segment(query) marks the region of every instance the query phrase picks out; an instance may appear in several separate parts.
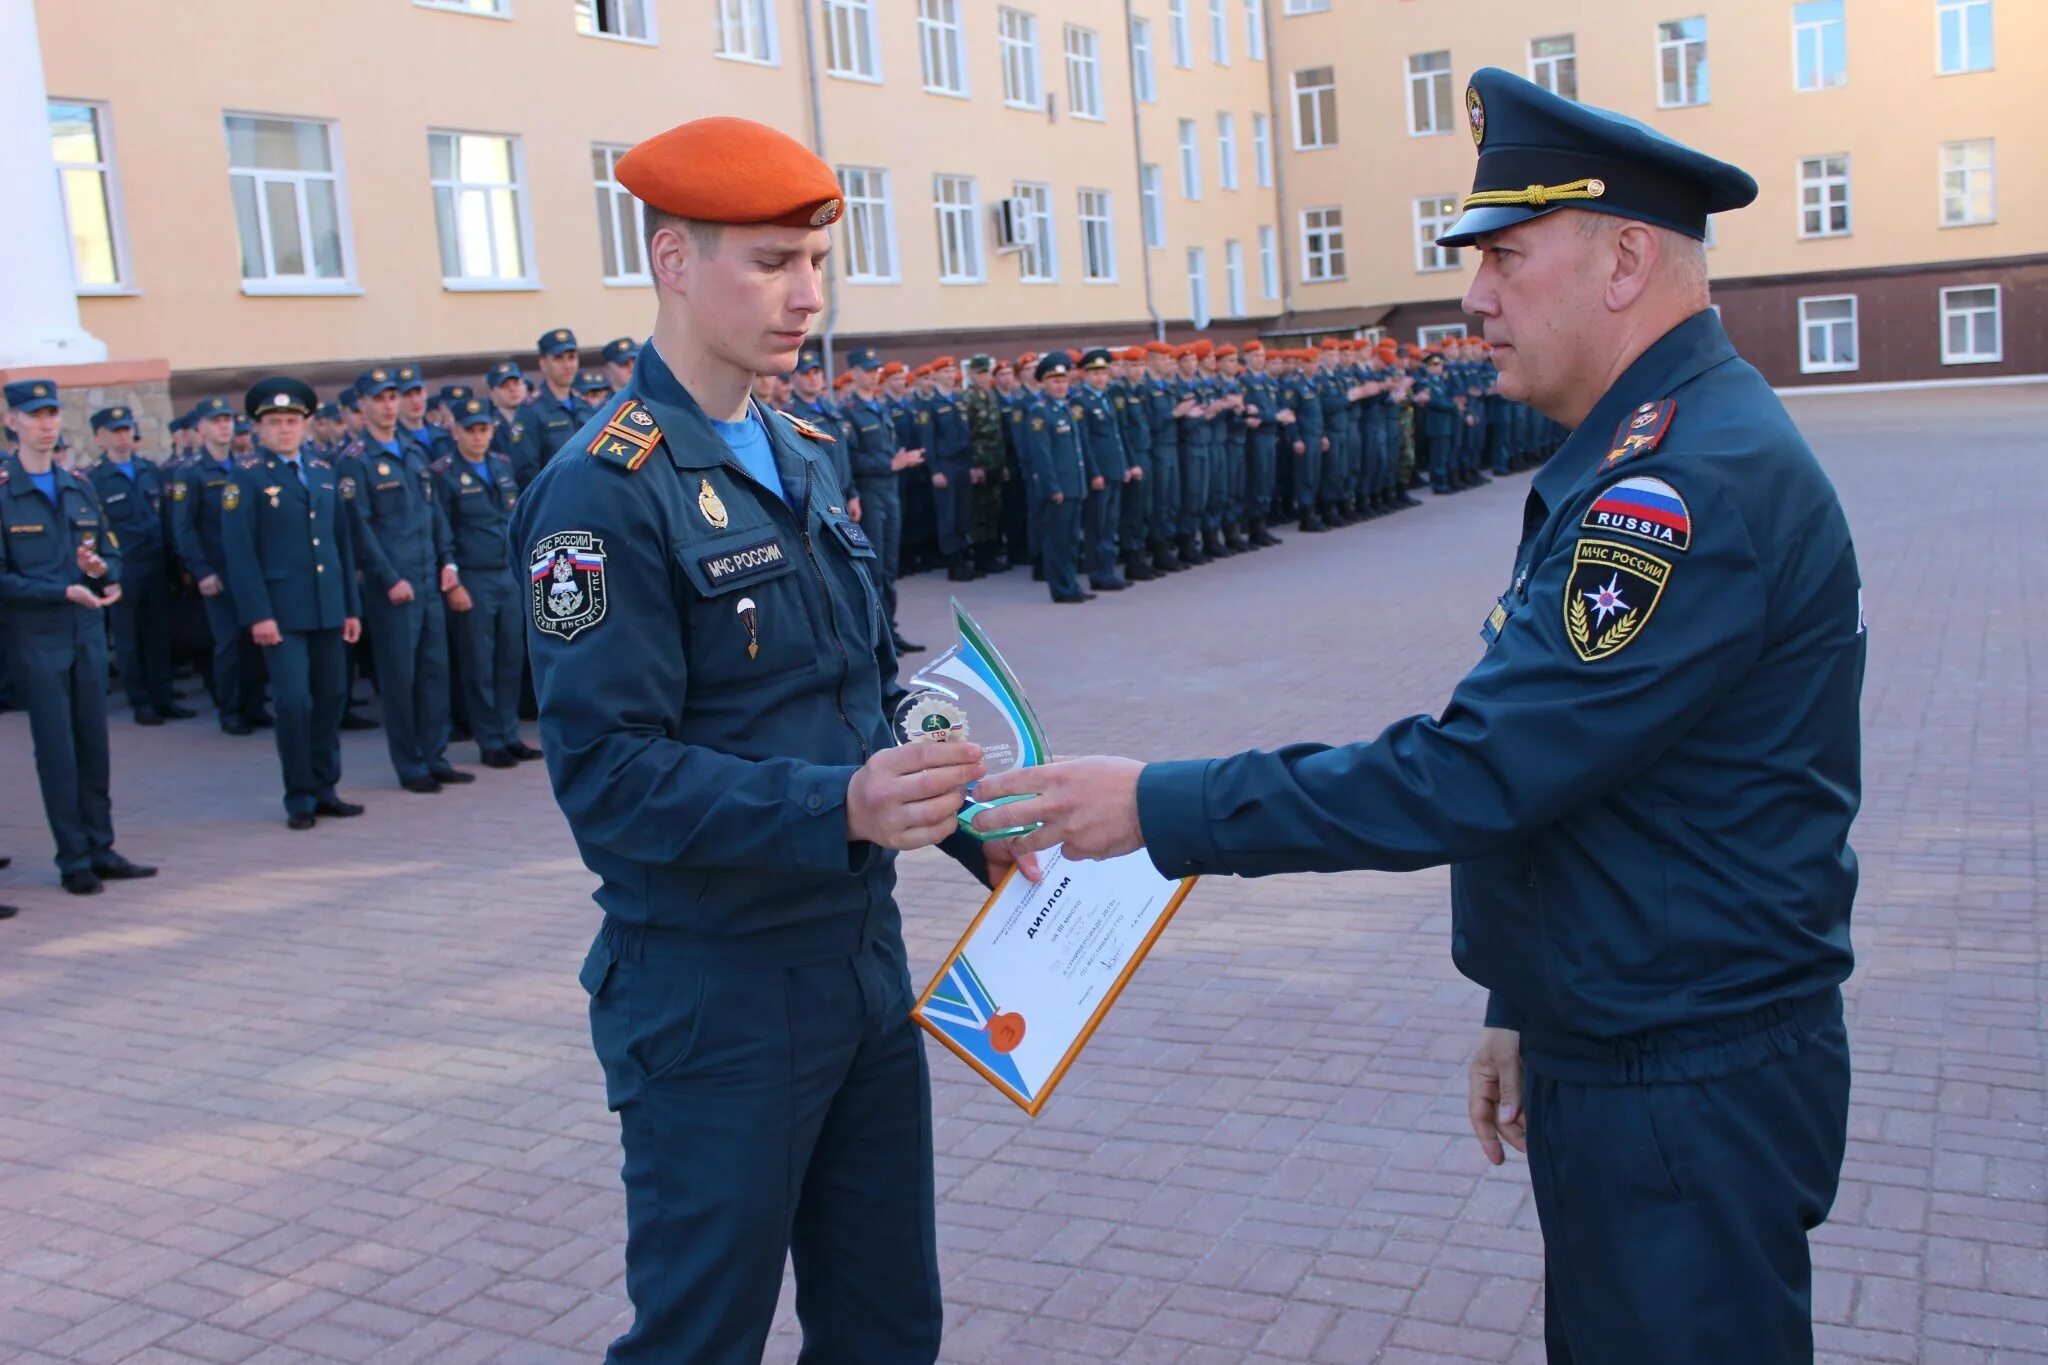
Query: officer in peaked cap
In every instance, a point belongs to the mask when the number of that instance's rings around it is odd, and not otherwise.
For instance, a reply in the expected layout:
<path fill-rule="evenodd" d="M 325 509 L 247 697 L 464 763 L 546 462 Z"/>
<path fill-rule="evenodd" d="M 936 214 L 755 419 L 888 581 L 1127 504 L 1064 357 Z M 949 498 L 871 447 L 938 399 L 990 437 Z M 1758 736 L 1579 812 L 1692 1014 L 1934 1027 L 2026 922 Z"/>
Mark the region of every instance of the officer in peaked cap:
<path fill-rule="evenodd" d="M 806 1359 L 914 1365 L 936 1359 L 941 1333 L 928 1082 L 893 890 L 895 851 L 943 842 L 973 873 L 988 873 L 977 845 L 952 833 L 966 785 L 982 772 L 974 744 L 897 744 L 895 661 L 879 610 L 874 547 L 829 474 L 828 433 L 749 401 L 754 376 L 789 372 L 822 299 L 822 264 L 842 201 L 831 167 L 787 135 L 740 118 L 703 118 L 642 142 L 618 162 L 618 180 L 645 204 L 657 315 L 631 379 L 518 498 L 510 540 L 528 582 L 528 638 L 550 778 L 606 913 L 580 978 L 591 995 L 592 1036 L 622 1132 L 627 1215 L 626 1284 L 635 1319 L 610 1359 L 733 1365 L 761 1359 L 786 1262 L 794 1263 Z"/>
<path fill-rule="evenodd" d="M 581 360 L 575 333 L 565 327 L 543 332 L 536 342 L 542 385 L 523 407 L 517 420 L 522 430 L 519 446 L 511 452 L 517 479 L 524 488 L 587 419 L 590 410 L 574 393 Z"/>
<path fill-rule="evenodd" d="M 620 391 L 631 377 L 635 360 L 638 353 L 638 344 L 632 337 L 619 337 L 606 344 L 601 353 L 605 373 L 610 381 L 609 387 L 612 392 Z"/>
<path fill-rule="evenodd" d="M 1083 511 L 1088 495 L 1089 469 L 1086 440 L 1070 390 L 1074 364 L 1064 351 L 1051 351 L 1036 362 L 1032 373 L 1042 388 L 1028 410 L 1023 432 L 1022 463 L 1035 503 L 1033 520 L 1038 529 L 1043 573 L 1052 601 L 1064 604 L 1092 601 L 1097 594 L 1083 589 L 1078 578 Z"/>
<path fill-rule="evenodd" d="M 1442 242 L 1481 252 L 1463 310 L 1483 320 L 1503 392 L 1572 430 L 1533 482 L 1513 571 L 1480 627 L 1487 651 L 1440 711 L 1395 722 L 1375 741 L 1149 766 L 1090 759 L 989 779 L 976 794 L 1048 793 L 1002 812 L 1003 824 L 1051 821 L 1019 846 L 1062 840 L 1068 857 L 1100 858 L 1141 846 L 1167 876 L 1454 865 L 1452 956 L 1490 994 L 1468 1094 L 1472 1124 L 1489 1161 L 1525 1143 L 1546 1250 L 1546 1334 L 1551 1360 L 1582 1365 L 1652 1361 L 1807 1360 L 1813 1357 L 1808 1236 L 1833 1203 L 1845 1148 L 1850 1069 L 1840 986 L 1853 967 L 1849 927 L 1858 866 L 1847 836 L 1860 799 L 1859 701 L 1867 644 L 1856 555 L 1836 493 L 1765 379 L 1735 353 L 1709 303 L 1702 239 L 1709 214 L 1748 205 L 1757 191 L 1750 175 L 1623 117 L 1559 98 L 1491 68 L 1475 74 L 1465 100 L 1480 158 L 1473 191 Z"/>
<path fill-rule="evenodd" d="M 119 671 L 135 723 L 152 727 L 170 719 L 192 718 L 196 713 L 177 704 L 172 675 L 170 552 L 167 515 L 172 505 L 168 480 L 153 462 L 135 457 L 137 425 L 131 409 L 122 404 L 95 411 L 89 420 L 103 457 L 84 472 L 102 506 L 106 527 L 120 538 L 122 562 L 120 599 L 109 608 Z"/>

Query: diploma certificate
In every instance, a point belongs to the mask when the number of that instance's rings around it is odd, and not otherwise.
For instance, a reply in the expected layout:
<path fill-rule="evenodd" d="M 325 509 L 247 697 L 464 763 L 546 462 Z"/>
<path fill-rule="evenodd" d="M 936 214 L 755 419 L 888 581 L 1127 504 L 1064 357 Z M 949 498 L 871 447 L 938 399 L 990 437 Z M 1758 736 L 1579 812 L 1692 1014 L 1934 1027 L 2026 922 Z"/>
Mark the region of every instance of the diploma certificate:
<path fill-rule="evenodd" d="M 1099 862 L 1066 860 L 1057 847 L 1039 854 L 1044 877 L 1037 885 L 1012 872 L 991 896 L 914 1007 L 914 1020 L 1032 1116 L 1038 1113 L 1197 879 L 1174 881 L 1159 875 L 1145 850 Z"/>

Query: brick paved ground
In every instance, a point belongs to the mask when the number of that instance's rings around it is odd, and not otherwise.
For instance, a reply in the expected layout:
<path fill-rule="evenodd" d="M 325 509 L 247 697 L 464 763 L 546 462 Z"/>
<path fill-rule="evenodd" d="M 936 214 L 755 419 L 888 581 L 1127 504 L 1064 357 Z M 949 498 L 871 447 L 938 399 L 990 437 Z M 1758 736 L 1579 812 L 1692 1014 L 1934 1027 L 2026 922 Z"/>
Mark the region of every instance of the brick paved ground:
<path fill-rule="evenodd" d="M 0 888 L 24 913 L 0 929 L 0 1356 L 16 1361 L 592 1359 L 622 1322 L 617 1156 L 573 976 L 596 917 L 560 818 L 532 767 L 430 800 L 395 791 L 376 736 L 349 736 L 346 795 L 369 802 L 368 818 L 301 837 L 282 828 L 271 749 L 196 725 L 114 731 L 121 846 L 166 874 L 88 901 L 56 892 L 32 784 L 25 721 L 0 717 L 0 847 L 17 855 Z M 1205 883 L 1043 1117 L 1029 1122 L 941 1052 L 934 1055 L 949 1361 L 1300 1362 L 1540 1359 L 1539 1246 L 1523 1168 L 1485 1169 L 1464 1127 L 1462 1067 L 1481 1001 L 1449 965 L 1444 873 Z M 2048 1361 L 2048 1198 L 2044 1198 L 2043 908 L 2038 851 L 2048 830 L 2048 676 L 2037 637 L 2048 616 L 2048 473 L 2038 435 L 2039 388 L 1803 401 L 1796 410 L 1841 486 L 1861 547 L 1873 631 L 1853 1028 L 1858 1073 L 1845 1187 L 1818 1245 L 1817 1318 L 1830 1360 Z M 1038 698 L 1058 746 L 1176 757 L 1307 736 L 1344 740 L 1439 701 L 1478 648 L 1474 632 L 1506 575 L 1524 479 L 1196 573 L 1075 612 L 1053 612 L 1020 574 L 969 591 Z M 976 899 L 952 865 L 930 853 L 907 860 L 904 899 L 914 957 L 926 972 Z M 935 641 L 946 595 L 929 577 L 906 584 L 906 624 Z M 771 1359 L 795 1355 L 786 1304 Z"/>

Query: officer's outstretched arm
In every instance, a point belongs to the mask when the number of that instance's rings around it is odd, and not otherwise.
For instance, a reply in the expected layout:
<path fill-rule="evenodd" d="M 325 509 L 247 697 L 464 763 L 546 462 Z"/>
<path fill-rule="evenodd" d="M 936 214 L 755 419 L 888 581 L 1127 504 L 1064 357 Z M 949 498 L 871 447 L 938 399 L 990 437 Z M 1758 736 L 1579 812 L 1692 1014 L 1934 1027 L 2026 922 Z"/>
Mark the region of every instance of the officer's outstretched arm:
<path fill-rule="evenodd" d="M 1336 747 L 1306 743 L 1223 759 L 1151 765 L 1139 781 L 1143 834 L 1157 866 L 1168 876 L 1363 869 L 1408 870 L 1470 858 L 1530 835 L 1651 766 L 1760 655 L 1773 586 L 1764 582 L 1749 534 L 1733 506 L 1709 485 L 1692 490 L 1694 540 L 1687 552 L 1596 532 L 1567 533 L 1531 576 L 1526 603 L 1507 620 L 1496 643 L 1458 686 L 1440 718 L 1418 716 L 1394 723 L 1376 741 Z"/>

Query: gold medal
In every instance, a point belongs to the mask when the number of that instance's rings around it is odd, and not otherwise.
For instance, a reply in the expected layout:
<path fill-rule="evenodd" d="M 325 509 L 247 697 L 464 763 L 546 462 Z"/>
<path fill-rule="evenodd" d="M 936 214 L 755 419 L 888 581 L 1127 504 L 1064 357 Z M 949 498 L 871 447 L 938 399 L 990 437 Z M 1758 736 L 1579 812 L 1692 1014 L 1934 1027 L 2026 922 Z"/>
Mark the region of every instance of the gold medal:
<path fill-rule="evenodd" d="M 714 529 L 723 530 L 728 526 L 729 520 L 726 507 L 719 495 L 707 478 L 701 481 L 698 501 L 700 510 L 707 521 Z"/>

